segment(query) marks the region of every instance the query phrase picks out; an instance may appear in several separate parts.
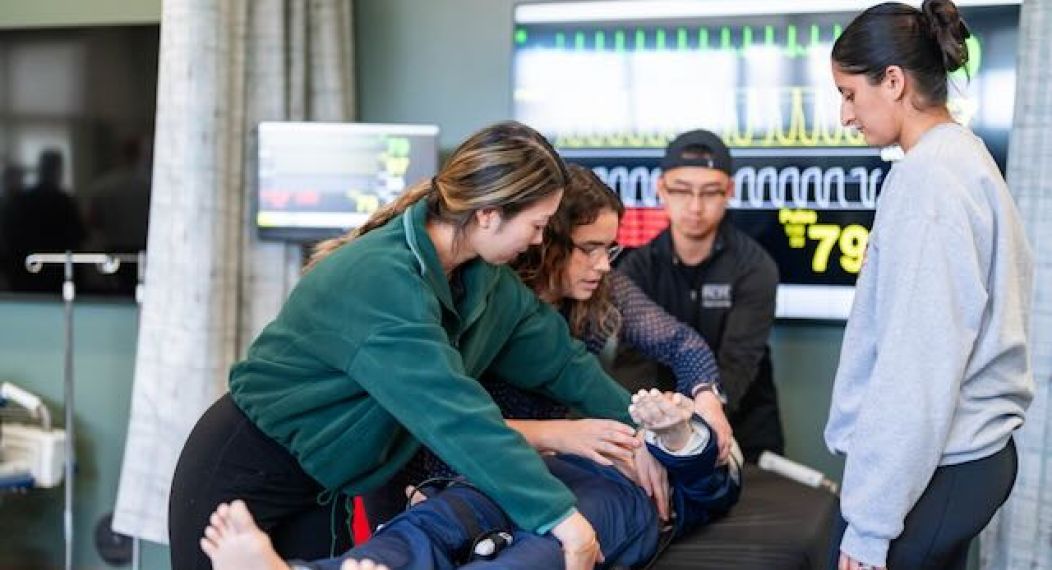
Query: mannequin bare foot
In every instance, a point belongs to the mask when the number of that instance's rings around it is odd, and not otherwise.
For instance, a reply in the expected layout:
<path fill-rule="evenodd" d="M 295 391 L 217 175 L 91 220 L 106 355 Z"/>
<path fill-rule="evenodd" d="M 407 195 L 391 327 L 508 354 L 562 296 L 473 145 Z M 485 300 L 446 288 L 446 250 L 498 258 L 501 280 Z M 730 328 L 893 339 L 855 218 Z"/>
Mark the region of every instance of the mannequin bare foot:
<path fill-rule="evenodd" d="M 364 560 L 358 561 L 349 559 L 341 565 L 341 570 L 388 570 L 387 566 L 375 563 L 369 560 Z"/>
<path fill-rule="evenodd" d="M 692 434 L 691 419 L 693 415 L 693 402 L 679 393 L 663 393 L 656 389 L 648 391 L 641 390 L 632 396 L 632 403 L 629 408 L 630 415 L 641 427 L 653 432 L 668 450 L 677 451 L 686 445 Z"/>
<path fill-rule="evenodd" d="M 212 562 L 213 570 L 243 570 L 249 568 L 261 570 L 289 570 L 289 566 L 280 558 L 274 549 L 268 536 L 257 527 L 244 502 L 237 500 L 229 504 L 220 504 L 210 518 L 210 522 L 200 543 L 202 549 Z"/>

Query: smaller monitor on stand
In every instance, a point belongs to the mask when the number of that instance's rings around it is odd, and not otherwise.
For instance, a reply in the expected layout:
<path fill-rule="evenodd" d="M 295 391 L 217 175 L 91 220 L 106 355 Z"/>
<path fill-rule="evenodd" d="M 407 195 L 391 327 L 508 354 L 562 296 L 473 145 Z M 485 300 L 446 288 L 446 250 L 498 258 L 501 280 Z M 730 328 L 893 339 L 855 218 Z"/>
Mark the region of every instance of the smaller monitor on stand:
<path fill-rule="evenodd" d="M 376 210 L 395 199 L 415 182 L 435 176 L 438 165 L 438 127 L 430 125 L 292 122 L 262 122 L 259 127 L 256 225 L 262 239 L 301 242 L 313 242 L 337 235 L 362 224 Z"/>

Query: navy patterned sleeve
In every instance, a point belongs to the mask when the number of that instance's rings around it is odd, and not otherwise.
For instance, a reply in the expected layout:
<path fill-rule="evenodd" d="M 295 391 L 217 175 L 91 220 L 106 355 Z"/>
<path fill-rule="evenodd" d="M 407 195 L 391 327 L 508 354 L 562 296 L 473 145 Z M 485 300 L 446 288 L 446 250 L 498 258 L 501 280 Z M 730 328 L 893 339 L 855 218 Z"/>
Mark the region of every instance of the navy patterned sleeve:
<path fill-rule="evenodd" d="M 719 369 L 714 355 L 707 343 L 694 329 L 676 319 L 651 300 L 647 295 L 626 276 L 615 270 L 608 275 L 613 301 L 622 315 L 620 339 L 636 348 L 642 354 L 669 367 L 676 377 L 677 391 L 691 397 L 697 386 L 719 381 Z"/>

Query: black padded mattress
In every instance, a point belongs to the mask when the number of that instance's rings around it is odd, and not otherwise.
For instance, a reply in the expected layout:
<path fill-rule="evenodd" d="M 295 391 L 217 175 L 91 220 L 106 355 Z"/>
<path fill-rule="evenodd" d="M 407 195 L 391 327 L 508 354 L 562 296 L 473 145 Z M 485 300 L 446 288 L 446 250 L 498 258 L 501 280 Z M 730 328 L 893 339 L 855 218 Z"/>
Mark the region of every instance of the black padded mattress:
<path fill-rule="evenodd" d="M 836 497 L 827 491 L 808 487 L 751 465 L 745 467 L 742 497 L 728 516 L 675 541 L 650 568 L 656 570 L 753 570 L 825 570 L 828 559 L 830 533 L 838 505 Z"/>

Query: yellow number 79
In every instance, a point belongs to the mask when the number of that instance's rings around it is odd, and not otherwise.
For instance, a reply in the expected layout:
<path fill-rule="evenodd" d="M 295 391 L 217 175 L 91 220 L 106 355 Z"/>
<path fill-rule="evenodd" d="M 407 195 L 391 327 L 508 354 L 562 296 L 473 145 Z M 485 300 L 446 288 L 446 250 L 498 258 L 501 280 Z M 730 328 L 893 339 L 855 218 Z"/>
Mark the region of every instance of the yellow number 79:
<path fill-rule="evenodd" d="M 850 225 L 842 229 L 838 226 L 833 224 L 813 224 L 808 227 L 807 235 L 809 239 L 818 241 L 812 261 L 812 270 L 816 273 L 824 273 L 828 268 L 828 263 L 833 247 L 839 243 L 840 250 L 843 254 L 840 259 L 841 266 L 847 273 L 857 273 L 861 270 L 868 237 L 868 232 L 865 227 L 857 224 Z"/>

